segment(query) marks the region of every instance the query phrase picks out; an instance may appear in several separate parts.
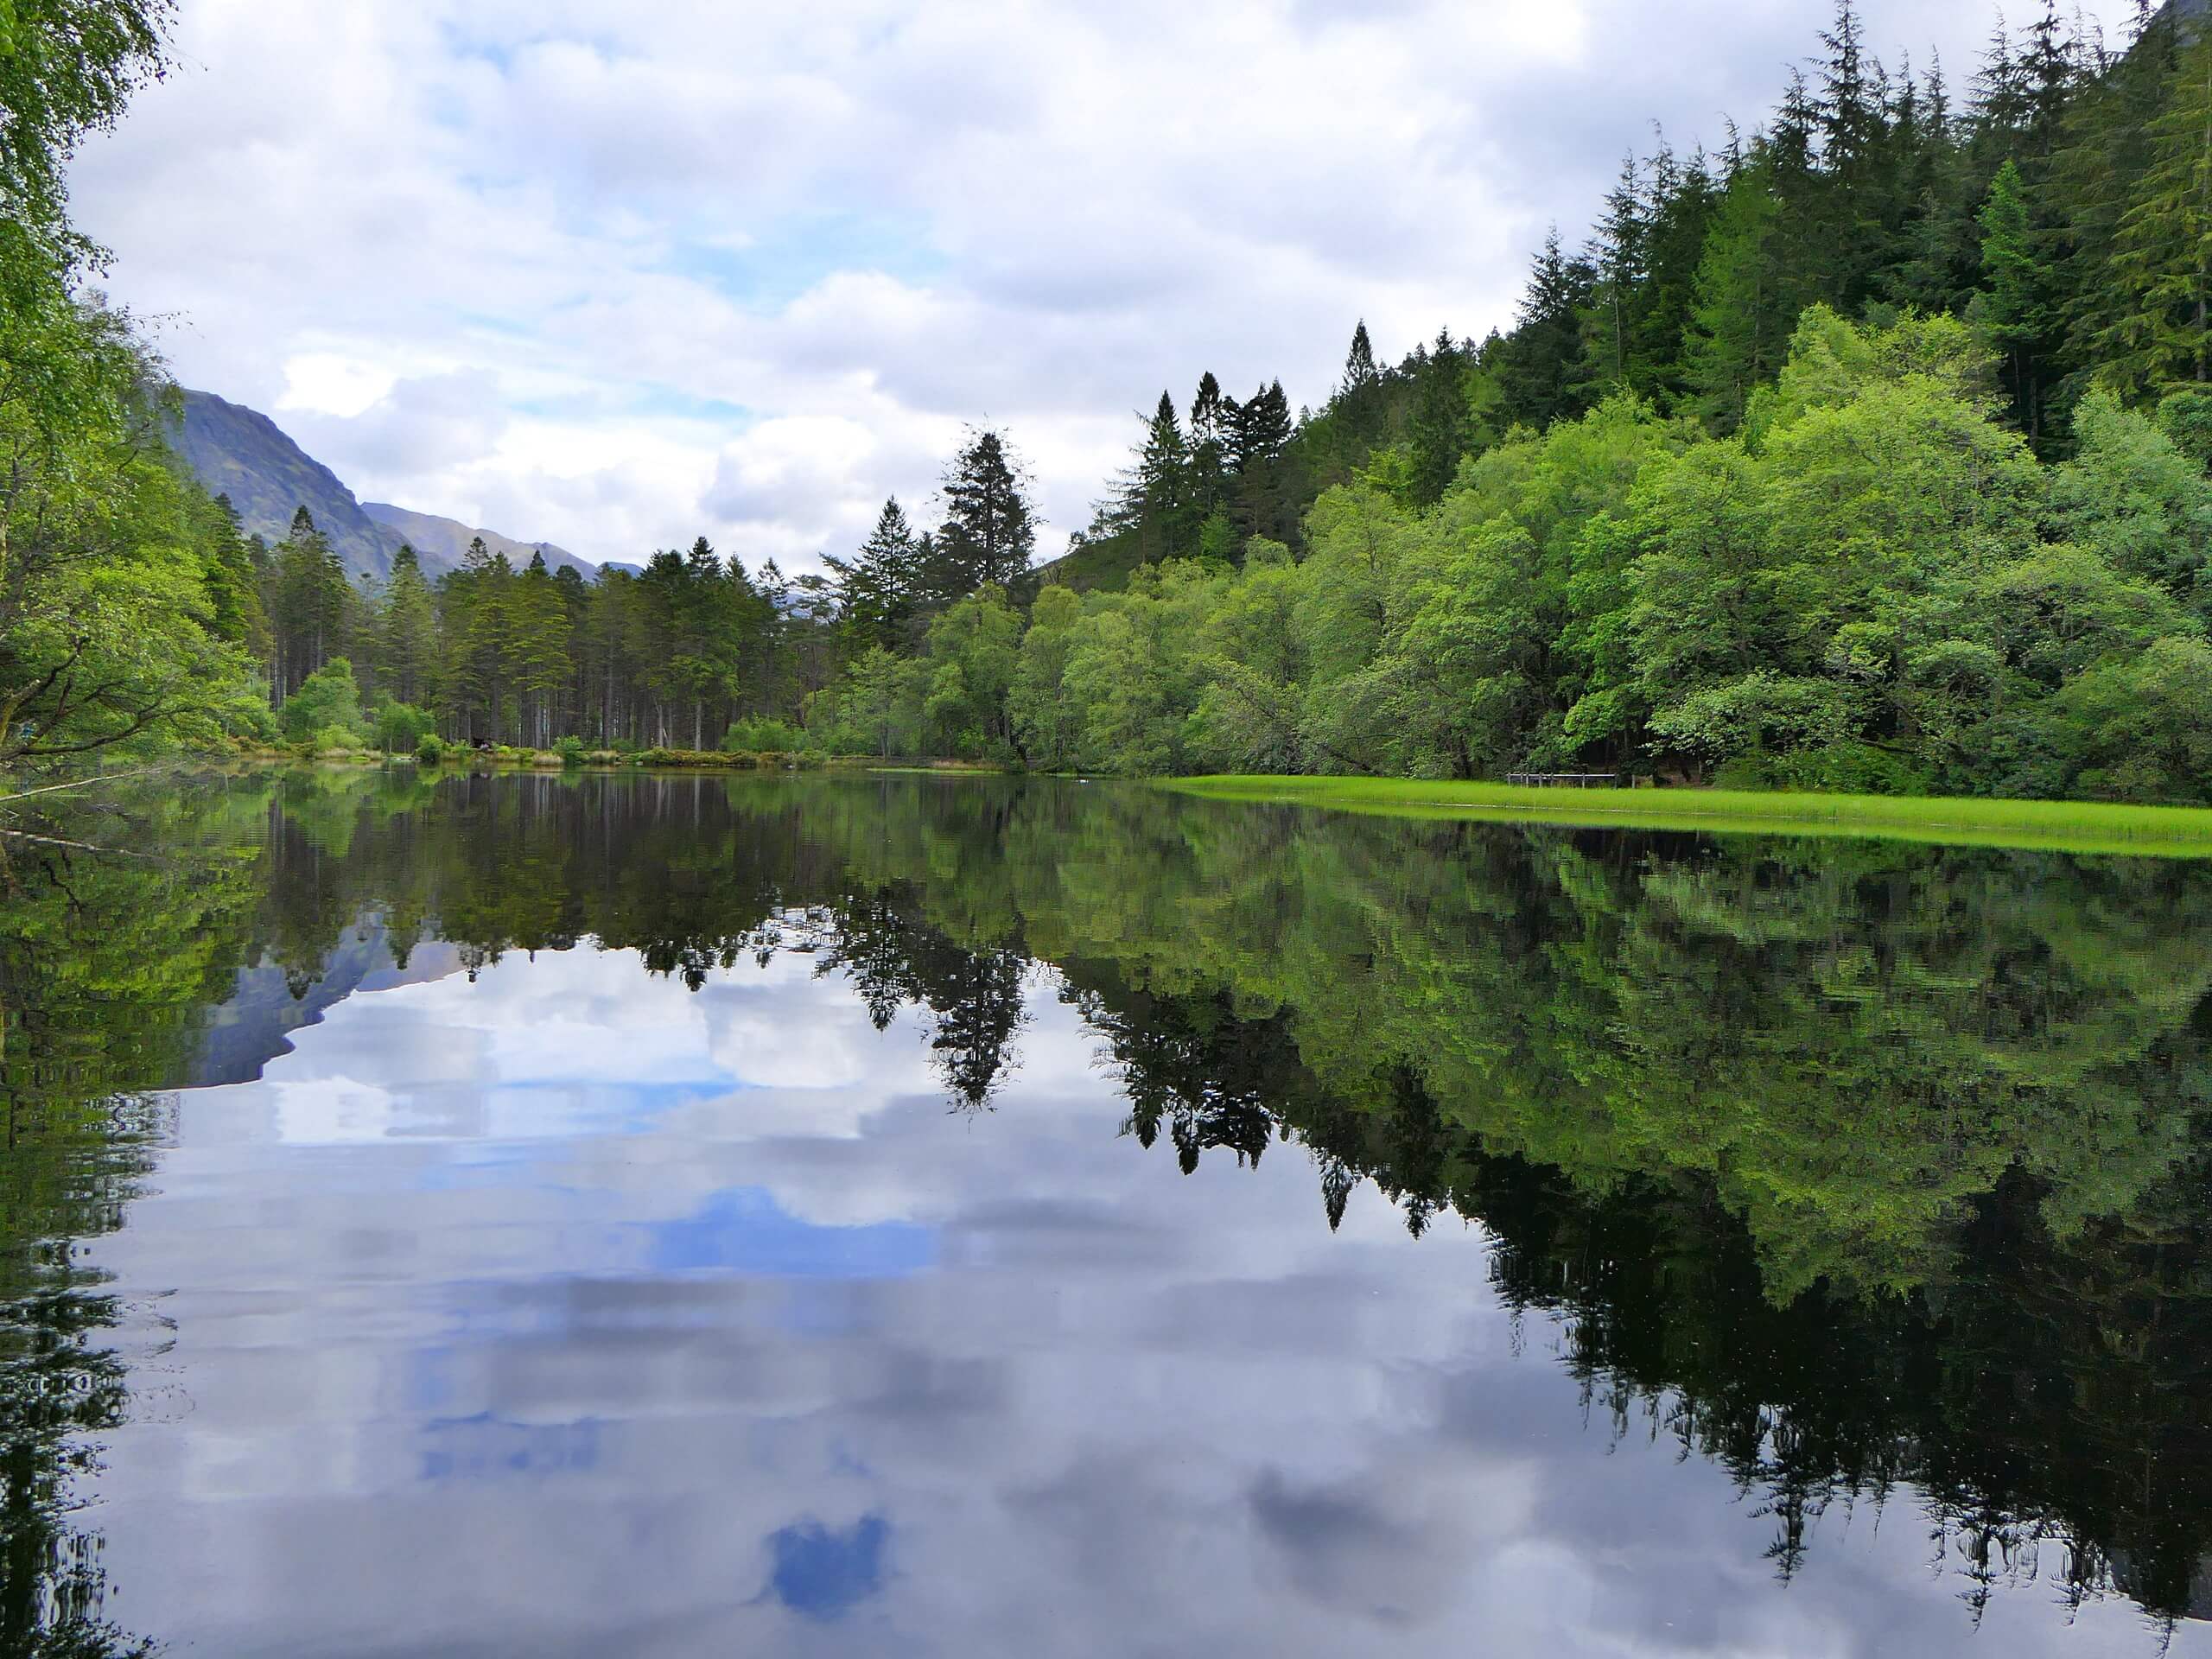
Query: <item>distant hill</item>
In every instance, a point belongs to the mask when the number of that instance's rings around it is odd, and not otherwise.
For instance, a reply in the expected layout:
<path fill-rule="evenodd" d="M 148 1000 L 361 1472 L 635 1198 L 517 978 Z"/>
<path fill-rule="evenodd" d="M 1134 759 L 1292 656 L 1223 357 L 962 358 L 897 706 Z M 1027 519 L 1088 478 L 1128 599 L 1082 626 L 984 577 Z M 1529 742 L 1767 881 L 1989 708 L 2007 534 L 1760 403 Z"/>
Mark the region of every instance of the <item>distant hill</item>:
<path fill-rule="evenodd" d="M 376 524 L 331 470 L 306 454 L 265 415 L 209 393 L 186 390 L 181 420 L 171 429 L 170 444 L 210 493 L 227 495 L 245 531 L 273 543 L 285 537 L 298 506 L 305 505 L 353 576 L 367 571 L 380 580 L 387 576 L 401 538 Z"/>
<path fill-rule="evenodd" d="M 382 503 L 362 504 L 330 469 L 307 454 L 267 416 L 211 393 L 184 390 L 181 418 L 171 429 L 170 444 L 210 493 L 227 494 L 245 531 L 274 544 L 288 534 L 296 510 L 304 504 L 354 577 L 366 571 L 380 582 L 389 576 L 392 559 L 403 543 L 414 545 L 425 574 L 432 578 L 459 568 L 470 541 L 480 535 L 492 551 L 505 554 L 518 569 L 526 566 L 534 552 L 543 552 L 550 568 L 571 567 L 590 578 L 600 567 L 550 543 L 527 543 L 448 518 Z"/>
<path fill-rule="evenodd" d="M 533 555 L 542 553 L 550 569 L 569 566 L 588 578 L 595 575 L 600 567 L 549 542 L 523 543 L 493 531 L 469 526 L 455 519 L 419 512 L 385 503 L 364 503 L 361 511 L 384 530 L 414 547 L 427 570 L 458 568 L 472 539 L 481 537 L 490 552 L 505 555 L 517 569 L 527 567 Z"/>

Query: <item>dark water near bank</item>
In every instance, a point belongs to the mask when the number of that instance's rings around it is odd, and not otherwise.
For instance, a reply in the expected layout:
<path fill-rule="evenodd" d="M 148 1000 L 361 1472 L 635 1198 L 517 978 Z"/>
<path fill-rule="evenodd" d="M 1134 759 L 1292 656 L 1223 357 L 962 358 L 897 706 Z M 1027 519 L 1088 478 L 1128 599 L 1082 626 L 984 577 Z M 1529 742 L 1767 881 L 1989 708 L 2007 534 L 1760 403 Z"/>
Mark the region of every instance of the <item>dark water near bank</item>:
<path fill-rule="evenodd" d="M 0 923 L 8 1146 L 0 1170 L 0 1655 L 2093 1655 L 2212 1651 L 2212 866 L 1897 845 L 1408 823 L 1181 801 L 1141 790 L 918 778 L 394 779 L 341 775 L 220 784 L 15 823 L 114 854 L 10 838 Z"/>

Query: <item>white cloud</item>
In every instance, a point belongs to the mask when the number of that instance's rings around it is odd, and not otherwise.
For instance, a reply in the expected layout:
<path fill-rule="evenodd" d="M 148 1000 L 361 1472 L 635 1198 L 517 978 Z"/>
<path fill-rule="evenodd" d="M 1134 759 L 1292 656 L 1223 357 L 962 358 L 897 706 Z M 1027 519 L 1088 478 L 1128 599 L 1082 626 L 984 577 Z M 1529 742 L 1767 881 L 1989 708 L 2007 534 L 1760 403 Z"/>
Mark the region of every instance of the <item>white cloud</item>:
<path fill-rule="evenodd" d="M 688 0 L 644 9 L 611 0 L 195 0 L 181 18 L 181 67 L 78 165 L 79 217 L 120 256 L 111 285 L 135 308 L 170 319 L 164 340 L 181 379 L 273 410 L 360 493 L 617 558 L 707 534 L 723 548 L 794 566 L 854 542 L 887 493 L 922 504 L 963 423 L 1003 423 L 1033 463 L 1054 549 L 1087 510 L 1135 428 L 1128 416 L 1211 368 L 1234 392 L 1280 374 L 1295 404 L 1325 396 L 1357 316 L 1393 354 L 1444 325 L 1465 334 L 1509 323 L 1527 257 L 1553 218 L 1577 234 L 1627 146 L 1648 147 L 1654 119 L 1683 145 L 1761 117 L 1830 16 L 1827 0 L 1705 0 L 1657 9 L 1624 0 L 1068 5 L 834 0 L 803 8 Z M 1991 22 L 1984 0 L 1868 0 L 1867 35 L 1886 54 L 1940 48 L 1959 86 Z"/>

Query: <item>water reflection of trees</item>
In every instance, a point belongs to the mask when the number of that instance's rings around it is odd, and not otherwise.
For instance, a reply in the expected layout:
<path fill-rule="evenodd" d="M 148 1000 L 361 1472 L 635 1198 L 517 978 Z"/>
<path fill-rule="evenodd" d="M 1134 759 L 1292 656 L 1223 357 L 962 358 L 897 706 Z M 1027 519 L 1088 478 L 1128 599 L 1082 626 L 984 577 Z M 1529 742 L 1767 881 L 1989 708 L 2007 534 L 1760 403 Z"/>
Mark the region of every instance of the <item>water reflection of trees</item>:
<path fill-rule="evenodd" d="M 1622 1432 L 1651 1426 L 1729 1468 L 1774 1519 L 1777 1570 L 1794 1572 L 1830 1505 L 1884 1502 L 1904 1482 L 1977 1595 L 2028 1562 L 2076 1594 L 2121 1592 L 2164 1616 L 2198 1607 L 2212 1535 L 2212 1446 L 2191 1407 L 2211 1381 L 2203 1110 L 2212 1032 L 2212 868 L 1836 842 L 1799 843 L 1452 828 L 1188 804 L 1148 792 L 932 780 L 385 779 L 337 775 L 236 786 L 202 803 L 218 881 L 169 910 L 140 904 L 131 972 L 168 974 L 152 1000 L 211 999 L 237 963 L 271 964 L 302 995 L 365 919 L 400 963 L 428 938 L 451 942 L 472 972 L 518 950 L 621 948 L 696 989 L 734 965 L 792 953 L 850 985 L 879 1027 L 918 1010 L 950 1097 L 963 1108 L 991 1103 L 1014 1067 L 1036 961 L 1052 963 L 1127 1096 L 1128 1133 L 1192 1169 L 1208 1154 L 1256 1162 L 1274 1140 L 1296 1140 L 1314 1160 L 1330 1224 L 1365 1183 L 1388 1194 L 1416 1233 L 1456 1214 L 1493 1232 L 1496 1287 L 1512 1306 L 1558 1322 L 1566 1363 Z M 90 1017 L 77 1041 L 105 1058 L 33 1089 L 57 1101 L 159 1083 L 174 1052 Z M 8 1007 L 33 1018 L 55 991 L 12 971 Z"/>
<path fill-rule="evenodd" d="M 100 1435 L 122 1422 L 130 1400 L 128 1370 L 114 1344 L 120 1309 L 81 1256 L 84 1243 L 117 1229 L 165 1127 L 160 1102 L 143 1090 L 184 1063 L 193 1045 L 194 1015 L 226 993 L 244 940 L 252 860 L 233 855 L 181 864 L 162 859 L 114 859 L 36 842 L 12 853 L 12 887 L 0 908 L 0 1101 L 7 1142 L 0 1158 L 0 1655 L 79 1659 L 150 1651 L 104 1614 L 108 1589 L 100 1536 L 84 1505 L 86 1478 L 99 1469 Z M 154 806 L 107 827 L 135 837 L 162 837 L 180 829 L 175 811 Z M 197 822 L 221 809 L 213 799 L 194 810 Z"/>

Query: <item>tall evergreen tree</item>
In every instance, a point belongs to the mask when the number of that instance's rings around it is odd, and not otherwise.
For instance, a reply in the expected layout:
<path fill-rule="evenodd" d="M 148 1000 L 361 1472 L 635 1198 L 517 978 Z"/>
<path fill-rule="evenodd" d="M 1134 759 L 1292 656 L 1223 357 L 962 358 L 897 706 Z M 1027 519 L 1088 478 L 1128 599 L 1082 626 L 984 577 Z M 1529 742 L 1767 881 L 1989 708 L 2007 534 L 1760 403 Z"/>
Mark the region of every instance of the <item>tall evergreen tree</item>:
<path fill-rule="evenodd" d="M 1589 308 L 1584 314 L 1582 355 L 1577 375 L 1577 394 L 1585 402 L 1599 401 L 1610 391 L 1631 385 L 1636 360 L 1636 331 L 1640 300 L 1648 275 L 1650 229 L 1641 168 L 1633 153 L 1624 158 L 1618 181 L 1606 196 L 1592 246 L 1595 276 Z"/>
<path fill-rule="evenodd" d="M 1194 483 L 1192 451 L 1184 436 L 1172 396 L 1163 391 L 1152 417 L 1146 423 L 1143 440 L 1122 486 L 1120 515 L 1143 561 L 1150 563 L 1194 553 L 1201 518 Z"/>
<path fill-rule="evenodd" d="M 2001 359 L 2000 374 L 2009 397 L 2014 419 L 2033 443 L 2044 437 L 2050 353 L 2055 327 L 2051 267 L 2039 254 L 2032 230 L 2024 181 L 2018 167 L 2008 160 L 2000 169 L 1981 212 L 1983 290 L 1975 307 L 1976 318 Z"/>
<path fill-rule="evenodd" d="M 1191 409 L 1188 436 L 1194 512 L 1202 520 L 1226 508 L 1230 503 L 1232 435 L 1238 412 L 1235 401 L 1224 396 L 1214 374 L 1207 371 L 1201 377 Z"/>
<path fill-rule="evenodd" d="M 887 498 L 870 533 L 849 562 L 833 557 L 824 559 L 832 574 L 837 610 L 846 634 L 861 649 L 872 644 L 893 647 L 906 642 L 920 600 L 919 550 L 909 520 L 895 497 Z"/>
<path fill-rule="evenodd" d="M 439 648 L 435 594 L 422 573 L 418 556 L 411 545 L 404 544 L 396 555 L 376 620 L 373 665 L 378 685 L 398 702 L 418 706 L 428 702 L 435 688 Z"/>
<path fill-rule="evenodd" d="M 1408 432 L 1411 494 L 1417 505 L 1427 506 L 1440 499 L 1470 446 L 1471 416 L 1467 386 L 1467 350 L 1446 330 L 1440 330 L 1418 374 Z"/>
<path fill-rule="evenodd" d="M 512 598 L 512 670 L 517 700 L 516 719 L 519 734 L 528 742 L 541 747 L 550 745 L 563 712 L 560 700 L 571 678 L 570 626 L 566 605 L 541 553 L 537 551 L 517 582 Z"/>
<path fill-rule="evenodd" d="M 2118 226 L 2106 270 L 2116 314 L 2095 340 L 2108 381 L 2136 396 L 2154 395 L 2180 384 L 2212 382 L 2212 29 L 2187 40 L 2168 78 L 2162 108 L 2150 126 L 2147 163 L 2131 192 Z"/>
<path fill-rule="evenodd" d="M 1280 379 L 1262 387 L 1241 404 L 1232 404 L 1230 467 L 1234 478 L 1235 505 L 1233 518 L 1241 541 L 1255 535 L 1285 539 L 1296 515 L 1283 480 L 1285 457 L 1294 433 L 1293 417 Z"/>
<path fill-rule="evenodd" d="M 1001 433 L 988 429 L 974 432 L 944 473 L 940 492 L 946 515 L 935 539 L 936 601 L 945 604 L 988 583 L 1008 588 L 1027 572 L 1034 547 L 1035 523 L 1020 467 Z"/>
<path fill-rule="evenodd" d="M 1536 259 L 1519 310 L 1517 327 L 1504 340 L 1499 368 L 1508 419 L 1541 429 L 1557 419 L 1580 413 L 1585 404 L 1573 391 L 1581 353 L 1581 315 L 1591 302 L 1596 275 L 1588 260 L 1566 256 L 1556 227 L 1553 228 Z"/>
<path fill-rule="evenodd" d="M 1696 276 L 1690 326 L 1684 345 L 1684 374 L 1700 415 L 1713 429 L 1725 435 L 1740 423 L 1752 390 L 1777 367 L 1788 324 L 1779 291 L 1783 285 L 1777 257 L 1778 207 L 1764 164 L 1754 162 L 1737 169 L 1722 196 Z"/>

